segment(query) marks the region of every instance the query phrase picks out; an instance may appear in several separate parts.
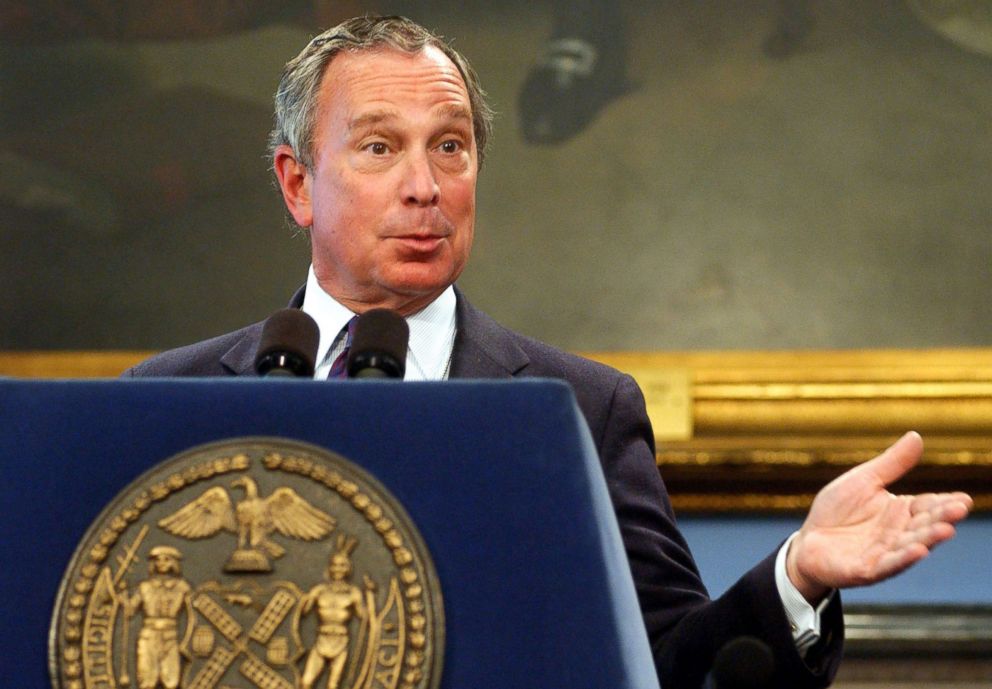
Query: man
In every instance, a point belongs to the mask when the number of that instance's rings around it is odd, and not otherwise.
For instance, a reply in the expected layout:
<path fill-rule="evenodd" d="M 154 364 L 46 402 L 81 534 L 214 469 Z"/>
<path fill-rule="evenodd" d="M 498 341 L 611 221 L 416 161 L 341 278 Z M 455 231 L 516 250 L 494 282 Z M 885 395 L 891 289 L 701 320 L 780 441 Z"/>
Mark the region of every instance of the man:
<path fill-rule="evenodd" d="M 155 689 L 160 686 L 166 689 L 177 689 L 180 678 L 180 656 L 177 630 L 178 620 L 185 607 L 189 614 L 191 587 L 181 576 L 181 552 L 172 547 L 159 545 L 152 548 L 148 555 L 150 577 L 139 584 L 137 592 L 126 603 L 125 608 L 128 618 L 140 607 L 144 617 L 137 644 L 136 671 L 139 689 Z"/>
<path fill-rule="evenodd" d="M 923 453 L 920 437 L 910 433 L 879 457 L 849 472 L 820 492 L 802 529 L 718 599 L 709 600 L 673 515 L 654 460 L 653 436 L 641 393 L 630 377 L 508 331 L 474 308 L 452 287 L 468 259 L 474 228 L 476 179 L 492 124 L 475 73 L 460 55 L 420 26 L 398 18 L 353 19 L 320 35 L 288 64 L 276 95 L 276 126 L 271 139 L 274 169 L 289 214 L 312 235 L 312 263 L 305 289 L 292 302 L 315 317 L 321 329 L 317 377 L 324 378 L 346 345 L 341 332 L 353 315 L 381 306 L 403 314 L 412 328 L 406 379 L 553 377 L 569 381 L 595 440 L 617 516 L 662 685 L 670 687 L 700 687 L 718 649 L 741 634 L 761 637 L 775 650 L 775 686 L 794 688 L 827 686 L 836 670 L 843 636 L 838 588 L 883 580 L 925 556 L 929 548 L 953 536 L 953 524 L 966 516 L 972 501 L 962 493 L 908 497 L 891 496 L 884 487 L 909 470 Z M 158 356 L 126 373 L 133 376 L 250 375 L 262 324 Z"/>

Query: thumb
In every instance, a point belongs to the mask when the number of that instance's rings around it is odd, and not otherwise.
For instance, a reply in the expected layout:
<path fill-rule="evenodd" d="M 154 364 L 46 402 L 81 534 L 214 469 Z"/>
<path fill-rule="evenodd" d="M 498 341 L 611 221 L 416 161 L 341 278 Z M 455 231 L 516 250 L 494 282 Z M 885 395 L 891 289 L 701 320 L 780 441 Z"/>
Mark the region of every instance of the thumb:
<path fill-rule="evenodd" d="M 887 486 L 903 476 L 916 466 L 923 453 L 923 441 L 920 435 L 913 430 L 904 435 L 897 441 L 878 456 L 858 467 L 858 472 L 867 472 L 873 474 L 881 484 Z"/>

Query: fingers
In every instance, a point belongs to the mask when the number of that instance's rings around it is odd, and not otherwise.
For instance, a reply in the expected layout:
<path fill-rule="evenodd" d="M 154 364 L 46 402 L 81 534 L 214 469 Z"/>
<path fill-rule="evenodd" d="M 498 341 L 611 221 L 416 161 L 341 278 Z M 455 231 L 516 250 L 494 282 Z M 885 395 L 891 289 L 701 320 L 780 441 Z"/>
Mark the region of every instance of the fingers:
<path fill-rule="evenodd" d="M 969 511 L 973 504 L 973 499 L 967 493 L 961 492 L 953 492 L 949 493 L 929 493 L 916 495 L 913 499 L 913 507 L 914 511 L 920 511 L 929 510 L 935 505 L 947 502 L 961 502 Z"/>
<path fill-rule="evenodd" d="M 932 548 L 941 543 L 954 537 L 956 531 L 953 525 L 943 521 L 926 524 L 904 531 L 896 540 L 897 549 L 901 549 L 917 544 L 921 545 L 928 549 Z"/>
<path fill-rule="evenodd" d="M 901 527 L 903 532 L 897 540 L 897 547 L 903 547 L 911 543 L 919 543 L 929 548 L 954 536 L 955 532 L 954 525 L 966 517 L 972 504 L 971 497 L 963 493 L 946 493 L 942 494 L 925 494 L 902 500 L 909 500 L 909 520 Z"/>
<path fill-rule="evenodd" d="M 974 500 L 969 494 L 959 491 L 948 494 L 952 499 L 963 503 L 970 513 L 970 511 L 974 505 Z"/>
<path fill-rule="evenodd" d="M 967 516 L 973 506 L 973 500 L 970 495 L 962 492 L 953 492 L 955 493 L 924 494 L 913 497 L 909 507 L 910 513 L 914 519 L 919 515 L 929 515 L 932 521 L 945 521 L 951 523 L 959 522 Z"/>
<path fill-rule="evenodd" d="M 873 473 L 882 485 L 888 485 L 899 479 L 915 466 L 923 454 L 923 441 L 919 434 L 914 431 L 910 431 L 904 435 L 897 441 L 877 457 L 859 466 L 856 470 Z"/>

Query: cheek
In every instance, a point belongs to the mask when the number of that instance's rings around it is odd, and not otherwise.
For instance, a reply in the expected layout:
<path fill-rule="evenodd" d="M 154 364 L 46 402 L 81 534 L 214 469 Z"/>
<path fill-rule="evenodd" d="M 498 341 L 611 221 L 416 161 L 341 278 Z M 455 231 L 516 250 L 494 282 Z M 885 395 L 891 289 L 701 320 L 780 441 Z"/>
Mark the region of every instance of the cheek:
<path fill-rule="evenodd" d="M 340 178 L 329 178 L 314 196 L 314 210 L 315 218 L 319 218 L 323 233 L 337 242 L 354 242 L 354 230 L 362 226 L 370 205 L 357 188 Z"/>
<path fill-rule="evenodd" d="M 341 183 L 333 197 L 328 200 L 335 206 L 335 211 L 341 218 L 345 219 L 349 228 L 353 230 L 375 224 L 376 219 L 381 217 L 389 206 L 388 196 L 385 192 L 386 184 L 374 184 L 367 180 L 358 180 L 365 183 Z"/>
<path fill-rule="evenodd" d="M 461 220 L 468 219 L 470 223 L 474 218 L 475 210 L 475 185 L 474 178 L 454 181 L 449 185 L 447 192 L 448 205 L 450 213 Z"/>
<path fill-rule="evenodd" d="M 462 239 L 463 251 L 466 257 L 472 246 L 474 235 L 474 229 L 476 217 L 474 187 L 473 189 L 466 193 L 466 198 L 464 206 L 465 210 L 465 216 L 462 221 Z"/>
<path fill-rule="evenodd" d="M 473 244 L 474 234 L 474 225 L 469 225 L 463 233 L 464 235 L 461 246 L 461 257 L 462 263 L 467 261 Z"/>

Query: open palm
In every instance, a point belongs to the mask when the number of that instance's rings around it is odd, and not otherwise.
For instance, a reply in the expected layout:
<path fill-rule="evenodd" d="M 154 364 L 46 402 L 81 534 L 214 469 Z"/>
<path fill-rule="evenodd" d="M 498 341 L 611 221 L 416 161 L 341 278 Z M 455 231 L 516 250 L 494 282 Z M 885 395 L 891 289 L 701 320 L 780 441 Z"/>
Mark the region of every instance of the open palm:
<path fill-rule="evenodd" d="M 865 585 L 877 582 L 899 573 L 926 556 L 934 546 L 953 537 L 955 532 L 954 524 L 966 517 L 973 504 L 971 497 L 962 492 L 897 496 L 885 488 L 912 469 L 922 456 L 923 444 L 919 435 L 911 431 L 879 456 L 844 473 L 819 492 L 799 533 L 790 546 L 787 562 L 787 573 L 799 591 L 811 602 L 817 601 L 830 589 Z"/>

